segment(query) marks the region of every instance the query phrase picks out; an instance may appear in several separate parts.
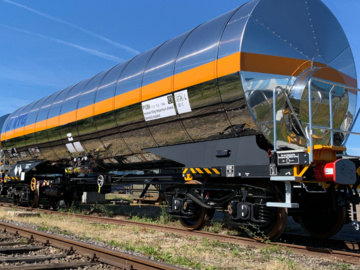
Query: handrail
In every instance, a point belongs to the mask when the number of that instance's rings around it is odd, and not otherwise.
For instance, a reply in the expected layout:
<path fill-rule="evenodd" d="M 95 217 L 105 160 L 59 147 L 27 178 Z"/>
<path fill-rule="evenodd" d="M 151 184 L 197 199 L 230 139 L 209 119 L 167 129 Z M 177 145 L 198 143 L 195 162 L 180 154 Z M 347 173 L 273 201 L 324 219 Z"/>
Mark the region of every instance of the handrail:
<path fill-rule="evenodd" d="M 329 93 L 329 107 L 330 113 L 329 111 L 330 116 L 329 114 L 330 122 L 330 127 L 331 131 L 330 133 L 331 147 L 333 144 L 333 130 L 332 132 L 333 127 L 333 123 L 332 118 L 333 118 L 332 105 L 332 93 L 335 88 L 335 85 L 333 85 Z"/>
<path fill-rule="evenodd" d="M 336 86 L 343 88 L 355 90 L 355 91 L 360 92 L 360 89 L 354 88 L 355 87 L 350 87 L 316 78 L 311 78 L 308 82 L 308 90 L 309 122 L 307 127 L 306 127 L 309 132 L 308 139 L 308 147 L 310 148 L 309 159 L 309 161 L 310 165 L 313 161 L 313 129 L 322 129 L 329 130 L 330 132 L 330 145 L 332 146 L 334 145 L 333 136 L 333 132 L 340 132 L 348 134 L 360 135 L 360 133 L 359 133 L 337 129 L 333 129 L 333 122 L 332 99 L 332 94 Z M 325 126 L 313 125 L 312 116 L 312 110 L 311 85 L 312 81 L 318 81 L 327 84 L 332 85 L 332 87 L 329 92 L 329 112 L 330 124 L 330 128 Z M 351 130 L 357 118 L 359 113 L 358 113 L 355 119 L 352 124 Z M 345 142 L 347 141 L 346 139 Z"/>
<path fill-rule="evenodd" d="M 353 87 L 338 83 L 336 83 L 325 80 L 317 78 L 311 78 L 310 80 L 312 81 L 313 80 L 328 84 L 335 86 L 341 87 L 342 88 L 351 89 L 356 91 L 360 91 L 360 89 Z"/>
<path fill-rule="evenodd" d="M 352 131 L 353 128 L 355 124 L 360 113 L 360 109 L 359 109 L 354 120 L 353 120 L 350 130 Z M 344 143 L 342 144 L 345 145 L 346 145 L 347 141 L 349 137 L 348 135 L 345 139 Z"/>
<path fill-rule="evenodd" d="M 309 118 L 309 123 L 308 128 L 309 132 L 308 139 L 308 147 L 310 147 L 309 163 L 310 165 L 313 161 L 313 139 L 312 134 L 313 136 L 312 119 L 312 108 L 311 89 L 312 77 L 308 82 L 308 94 L 309 112 L 308 110 Z"/>
<path fill-rule="evenodd" d="M 346 89 L 351 89 L 360 92 L 360 89 L 339 84 L 316 78 L 311 78 L 308 82 L 308 102 L 309 106 L 308 110 L 309 116 L 309 121 L 304 131 L 303 125 L 299 121 L 298 117 L 295 117 L 296 120 L 303 133 L 307 138 L 307 147 L 310 148 L 309 159 L 310 165 L 313 161 L 313 129 L 324 129 L 330 131 L 330 145 L 333 146 L 334 144 L 334 140 L 333 136 L 334 132 L 339 132 L 343 133 L 348 134 L 360 135 L 360 133 L 352 132 L 354 125 L 360 113 L 360 108 L 349 130 L 351 131 L 347 131 L 333 128 L 333 117 L 332 98 L 333 92 L 336 86 Z M 312 102 L 311 89 L 311 85 L 313 81 L 318 81 L 332 86 L 329 92 L 329 121 L 330 127 L 317 125 L 313 125 Z M 290 109 L 295 116 L 297 116 L 284 90 L 281 86 L 276 86 L 273 91 L 273 114 L 274 142 L 273 141 L 274 150 L 271 152 L 277 152 L 277 135 L 276 104 L 276 93 L 279 88 L 285 97 Z M 348 135 L 344 142 L 344 145 L 347 141 Z"/>
<path fill-rule="evenodd" d="M 279 89 L 280 89 L 284 96 L 286 100 L 293 115 L 297 115 L 296 114 L 287 95 L 286 96 L 285 90 L 280 86 L 278 86 L 274 88 L 273 93 L 273 116 L 274 134 L 274 150 L 271 152 L 276 152 L 277 148 L 277 130 L 276 109 L 276 90 Z M 298 118 L 299 117 L 295 117 L 297 123 L 303 134 L 305 135 L 306 133 Z"/>
<path fill-rule="evenodd" d="M 332 129 L 327 127 L 315 125 L 313 125 L 313 128 L 322 129 L 328 130 L 334 132 L 334 131 L 336 132 L 340 132 L 349 134 L 360 135 L 360 133 L 352 132 L 353 131 L 348 131 L 337 129 Z"/>
<path fill-rule="evenodd" d="M 274 88 L 273 93 L 273 120 L 274 136 L 273 151 L 271 152 L 276 152 L 277 150 L 277 128 L 276 111 L 276 92 L 278 88 L 282 88 L 279 86 L 278 86 Z"/>

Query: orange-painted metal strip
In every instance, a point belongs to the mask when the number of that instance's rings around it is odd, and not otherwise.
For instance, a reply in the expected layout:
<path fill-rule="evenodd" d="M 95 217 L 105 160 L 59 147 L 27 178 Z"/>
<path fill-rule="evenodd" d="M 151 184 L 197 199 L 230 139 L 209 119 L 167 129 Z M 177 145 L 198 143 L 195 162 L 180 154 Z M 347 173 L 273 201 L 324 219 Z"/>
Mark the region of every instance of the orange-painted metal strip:
<path fill-rule="evenodd" d="M 117 96 L 76 110 L 56 117 L 23 127 L 1 134 L 1 140 L 3 141 L 51 128 L 61 125 L 80 120 L 131 105 L 185 88 L 240 71 L 245 71 L 293 76 L 297 76 L 303 70 L 309 67 L 310 62 L 306 60 L 267 55 L 239 52 L 214 61 L 161 80 L 137 89 L 132 90 Z M 324 72 L 322 79 L 325 79 L 345 84 L 353 87 L 357 87 L 357 80 L 335 70 L 333 73 Z M 316 63 L 317 66 L 324 66 L 324 64 Z M 342 74 L 340 78 L 338 74 Z"/>

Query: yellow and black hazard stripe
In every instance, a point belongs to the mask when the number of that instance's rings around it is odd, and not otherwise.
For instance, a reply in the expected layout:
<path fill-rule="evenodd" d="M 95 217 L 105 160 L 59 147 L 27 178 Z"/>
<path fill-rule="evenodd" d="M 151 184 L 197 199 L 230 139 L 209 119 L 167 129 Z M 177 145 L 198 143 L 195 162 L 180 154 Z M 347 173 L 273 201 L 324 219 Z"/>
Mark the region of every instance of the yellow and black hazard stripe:
<path fill-rule="evenodd" d="M 194 174 L 207 174 L 211 175 L 212 174 L 220 175 L 221 173 L 218 169 L 214 168 L 199 168 L 193 167 L 195 168 L 184 168 L 183 170 L 183 174 L 189 173 Z"/>
<path fill-rule="evenodd" d="M 193 168 L 184 168 L 183 171 L 183 176 L 186 181 L 190 181 L 193 180 L 193 176 L 191 176 L 195 174 L 212 175 L 221 175 L 221 171 L 215 168 L 201 168 L 195 167 Z"/>
<path fill-rule="evenodd" d="M 12 180 L 16 180 L 20 179 L 17 177 L 11 176 L 7 176 L 3 179 L 8 181 Z"/>

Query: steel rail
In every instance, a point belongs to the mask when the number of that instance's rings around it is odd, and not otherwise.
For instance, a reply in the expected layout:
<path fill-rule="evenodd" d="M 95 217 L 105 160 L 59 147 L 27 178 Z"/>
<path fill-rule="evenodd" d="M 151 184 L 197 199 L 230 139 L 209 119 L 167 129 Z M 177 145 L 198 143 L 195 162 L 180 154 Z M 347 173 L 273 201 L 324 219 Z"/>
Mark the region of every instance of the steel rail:
<path fill-rule="evenodd" d="M 47 214 L 78 218 L 100 223 L 112 224 L 122 226 L 137 226 L 143 228 L 154 229 L 158 231 L 178 234 L 186 236 L 193 236 L 211 239 L 212 240 L 216 240 L 220 242 L 224 242 L 236 244 L 244 246 L 252 246 L 258 248 L 264 248 L 267 244 L 256 240 L 244 237 L 219 234 L 202 231 L 190 230 L 159 224 L 155 224 L 126 220 L 77 214 L 60 212 L 47 210 L 37 209 Z M 328 248 L 321 248 L 305 245 L 299 245 L 280 242 L 271 242 L 271 245 L 276 245 L 288 248 L 295 253 L 316 257 L 317 256 L 325 257 L 330 260 L 335 258 L 341 259 L 347 262 L 360 265 L 360 253 L 341 251 Z M 347 247 L 352 246 L 357 251 L 359 243 L 353 242 L 347 242 Z M 283 233 L 282 240 L 288 242 L 286 238 L 294 239 L 294 235 L 284 234 Z M 0 203 L 1 207 L 5 203 Z M 333 243 L 337 240 L 331 240 Z M 306 236 L 302 236 L 302 238 L 306 238 Z M 343 240 L 341 244 L 345 244 Z M 25 209 L 27 207 L 20 207 Z M 290 240 L 290 242 L 296 242 L 291 240 Z M 309 240 L 312 237 L 308 237 Z"/>
<path fill-rule="evenodd" d="M 140 257 L 124 253 L 114 251 L 109 249 L 88 244 L 78 241 L 41 232 L 2 222 L 0 222 L 0 229 L 2 229 L 8 233 L 17 234 L 21 236 L 33 239 L 34 241 L 44 243 L 60 249 L 71 250 L 78 254 L 86 256 L 90 258 L 96 258 L 96 261 L 100 262 L 121 268 L 125 270 L 177 270 L 182 269 L 177 267 L 154 261 L 145 259 Z"/>

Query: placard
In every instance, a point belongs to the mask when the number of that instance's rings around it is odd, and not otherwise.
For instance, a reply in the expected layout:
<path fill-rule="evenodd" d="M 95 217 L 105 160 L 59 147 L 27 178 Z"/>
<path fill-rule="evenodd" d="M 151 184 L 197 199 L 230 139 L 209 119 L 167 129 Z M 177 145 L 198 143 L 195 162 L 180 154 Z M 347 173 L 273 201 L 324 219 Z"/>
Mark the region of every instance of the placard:
<path fill-rule="evenodd" d="M 187 89 L 182 91 L 177 92 L 174 94 L 175 98 L 176 105 L 178 113 L 181 114 L 193 111 L 191 109 L 191 108 L 188 96 L 188 92 Z"/>
<path fill-rule="evenodd" d="M 145 121 L 149 121 L 171 116 L 176 115 L 172 94 L 143 102 L 142 103 L 142 108 L 145 120 Z"/>

